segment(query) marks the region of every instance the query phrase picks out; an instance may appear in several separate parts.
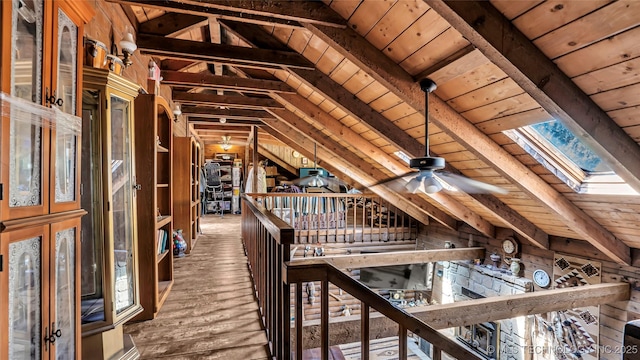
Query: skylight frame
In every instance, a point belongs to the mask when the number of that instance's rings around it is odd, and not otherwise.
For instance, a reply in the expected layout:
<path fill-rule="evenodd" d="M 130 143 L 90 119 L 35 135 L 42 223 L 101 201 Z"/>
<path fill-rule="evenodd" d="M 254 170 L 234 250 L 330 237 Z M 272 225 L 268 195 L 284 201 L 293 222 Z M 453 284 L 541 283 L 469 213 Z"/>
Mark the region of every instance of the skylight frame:
<path fill-rule="evenodd" d="M 620 177 L 612 171 L 585 171 L 577 165 L 567 156 L 550 142 L 533 129 L 527 126 L 514 129 L 506 130 L 502 132 L 511 139 L 544 167 L 575 192 L 581 194 L 616 195 L 640 195 Z"/>

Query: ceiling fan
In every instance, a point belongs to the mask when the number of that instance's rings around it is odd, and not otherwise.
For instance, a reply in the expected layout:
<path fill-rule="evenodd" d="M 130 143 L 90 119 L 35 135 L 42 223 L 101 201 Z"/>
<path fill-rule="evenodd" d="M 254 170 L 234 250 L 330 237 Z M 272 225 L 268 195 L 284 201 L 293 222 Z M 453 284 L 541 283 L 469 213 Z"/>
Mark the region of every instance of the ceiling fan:
<path fill-rule="evenodd" d="M 317 168 L 317 158 L 316 154 L 317 148 L 317 143 L 314 142 L 314 169 L 309 171 L 307 176 L 293 180 L 292 184 L 302 187 L 325 187 L 338 188 L 343 183 L 335 177 L 328 177 L 324 175 L 322 171 Z"/>
<path fill-rule="evenodd" d="M 437 88 L 436 83 L 430 79 L 423 79 L 420 83 L 420 87 L 425 93 L 425 156 L 411 159 L 409 163 L 410 167 L 417 170 L 379 182 L 375 185 L 387 184 L 401 191 L 415 193 L 419 190 L 431 195 L 444 189 L 459 190 L 468 193 L 491 193 L 506 194 L 508 191 L 500 187 L 468 178 L 464 176 L 441 170 L 445 168 L 445 159 L 441 157 L 434 157 L 429 155 L 429 94 Z"/>

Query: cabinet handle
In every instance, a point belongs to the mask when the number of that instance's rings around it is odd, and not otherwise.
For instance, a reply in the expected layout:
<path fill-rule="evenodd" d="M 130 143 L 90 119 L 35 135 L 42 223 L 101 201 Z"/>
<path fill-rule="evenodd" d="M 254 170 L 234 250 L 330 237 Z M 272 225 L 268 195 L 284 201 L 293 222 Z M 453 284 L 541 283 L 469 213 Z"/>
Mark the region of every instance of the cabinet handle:
<path fill-rule="evenodd" d="M 45 334 L 44 338 L 45 346 L 45 351 L 48 351 L 50 342 L 52 346 L 55 343 L 56 337 L 54 334 L 48 334 L 47 336 L 48 331 L 48 327 L 45 327 Z"/>
<path fill-rule="evenodd" d="M 55 336 L 56 338 L 60 338 L 62 335 L 61 329 L 59 327 L 57 330 L 53 330 L 55 329 L 55 322 L 52 322 L 52 332 L 51 336 Z"/>
<path fill-rule="evenodd" d="M 55 89 L 50 97 L 49 94 L 49 90 L 50 89 L 46 88 L 45 98 L 45 102 L 52 105 L 56 105 L 60 107 L 62 106 L 64 102 L 62 98 L 58 98 L 56 97 L 56 93 Z"/>

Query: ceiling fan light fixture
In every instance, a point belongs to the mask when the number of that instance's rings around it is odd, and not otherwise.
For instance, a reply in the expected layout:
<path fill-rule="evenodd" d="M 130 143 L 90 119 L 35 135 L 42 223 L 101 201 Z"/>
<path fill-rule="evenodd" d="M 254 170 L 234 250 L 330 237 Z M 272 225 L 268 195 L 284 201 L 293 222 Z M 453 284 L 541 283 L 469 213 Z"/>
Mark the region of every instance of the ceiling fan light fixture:
<path fill-rule="evenodd" d="M 441 183 L 433 176 L 429 177 L 425 177 L 423 182 L 424 188 L 424 192 L 428 194 L 431 194 L 436 193 L 443 189 L 443 187 Z"/>
<path fill-rule="evenodd" d="M 420 176 L 418 176 L 413 178 L 408 182 L 407 183 L 405 187 L 407 191 L 413 194 L 415 194 L 419 189 L 422 182 L 422 180 Z"/>

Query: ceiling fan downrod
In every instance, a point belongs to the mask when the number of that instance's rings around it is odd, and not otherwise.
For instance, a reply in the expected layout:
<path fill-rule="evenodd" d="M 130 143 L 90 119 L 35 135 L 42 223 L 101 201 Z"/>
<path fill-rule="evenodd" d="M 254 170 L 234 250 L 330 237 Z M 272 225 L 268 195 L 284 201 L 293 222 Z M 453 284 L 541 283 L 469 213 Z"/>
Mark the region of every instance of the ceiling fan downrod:
<path fill-rule="evenodd" d="M 429 94 L 437 88 L 436 84 L 433 80 L 426 78 L 421 80 L 419 84 L 421 88 L 425 93 L 425 156 L 411 159 L 409 167 L 422 170 L 425 169 L 435 170 L 445 168 L 445 162 L 444 158 L 438 157 L 431 157 L 429 153 Z"/>

